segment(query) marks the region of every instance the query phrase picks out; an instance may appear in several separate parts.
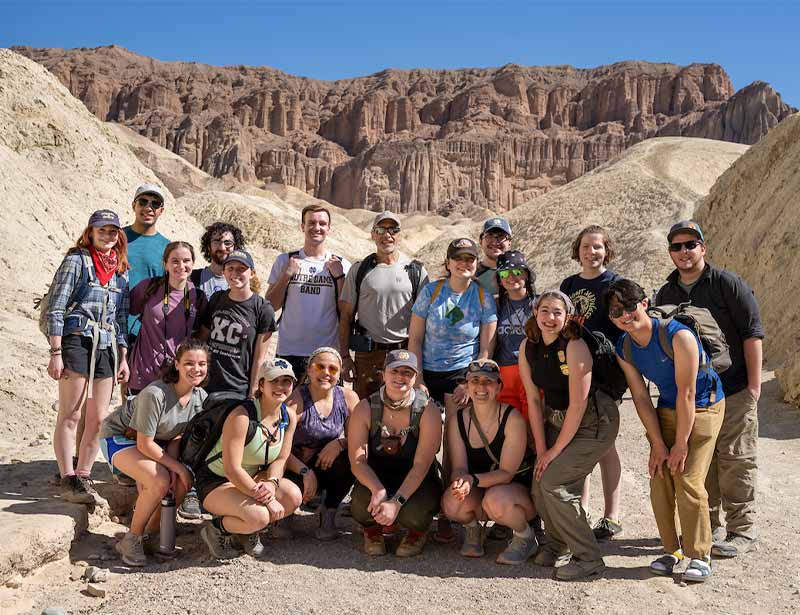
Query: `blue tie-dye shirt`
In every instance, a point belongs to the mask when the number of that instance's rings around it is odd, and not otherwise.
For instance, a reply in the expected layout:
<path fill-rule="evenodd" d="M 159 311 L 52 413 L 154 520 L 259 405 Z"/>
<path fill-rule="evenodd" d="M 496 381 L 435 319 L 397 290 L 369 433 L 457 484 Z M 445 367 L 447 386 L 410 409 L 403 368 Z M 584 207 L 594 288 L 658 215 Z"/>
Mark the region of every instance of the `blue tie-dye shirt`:
<path fill-rule="evenodd" d="M 440 292 L 431 303 L 431 299 L 438 282 L 428 283 L 421 291 L 413 307 L 413 313 L 426 320 L 425 333 L 422 347 L 423 369 L 438 372 L 449 371 L 464 368 L 477 357 L 480 347 L 480 325 L 497 321 L 495 301 L 490 293 L 484 292 L 482 307 L 479 292 L 479 285 L 473 281 L 462 294 L 454 293 L 448 282 L 444 280 Z"/>

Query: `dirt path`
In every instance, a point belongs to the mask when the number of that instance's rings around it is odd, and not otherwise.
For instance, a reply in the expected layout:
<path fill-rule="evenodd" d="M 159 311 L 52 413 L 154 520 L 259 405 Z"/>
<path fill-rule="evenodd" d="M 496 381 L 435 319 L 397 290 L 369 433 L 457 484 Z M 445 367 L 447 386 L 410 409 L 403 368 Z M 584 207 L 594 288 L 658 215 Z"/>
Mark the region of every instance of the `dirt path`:
<path fill-rule="evenodd" d="M 73 545 L 70 557 L 46 566 L 24 580 L 18 589 L 0 588 L 0 613 L 40 613 L 45 606 L 60 606 L 72 613 L 215 613 L 469 613 L 641 613 L 796 613 L 800 604 L 800 494 L 796 472 L 800 448 L 800 411 L 781 402 L 778 384 L 768 373 L 760 408 L 760 477 L 759 503 L 762 538 L 758 550 L 737 560 L 715 561 L 715 577 L 703 586 L 682 587 L 672 579 L 650 577 L 646 567 L 659 548 L 648 497 L 644 432 L 629 401 L 625 403 L 618 446 L 623 463 L 624 536 L 604 546 L 608 569 L 604 577 L 590 583 L 562 584 L 551 579 L 550 571 L 529 564 L 517 569 L 498 566 L 492 561 L 502 545 L 488 542 L 487 556 L 478 561 L 461 558 L 455 546 L 428 545 L 422 557 L 406 562 L 393 557 L 367 558 L 361 553 L 359 538 L 351 532 L 334 544 L 320 544 L 311 537 L 315 517 L 304 515 L 297 525 L 300 536 L 290 542 L 268 541 L 265 560 L 257 561 L 245 556 L 228 564 L 210 561 L 193 524 L 182 524 L 178 542 L 185 550 L 179 560 L 138 571 L 121 568 L 113 555 L 113 533 L 122 528 L 109 522 L 89 532 Z M 80 560 L 98 563 L 116 572 L 106 584 L 107 598 L 93 598 L 81 592 L 86 584 L 68 579 Z M 600 494 L 594 488 L 592 514 L 599 514 Z M 351 520 L 340 518 L 339 523 L 349 529 Z"/>

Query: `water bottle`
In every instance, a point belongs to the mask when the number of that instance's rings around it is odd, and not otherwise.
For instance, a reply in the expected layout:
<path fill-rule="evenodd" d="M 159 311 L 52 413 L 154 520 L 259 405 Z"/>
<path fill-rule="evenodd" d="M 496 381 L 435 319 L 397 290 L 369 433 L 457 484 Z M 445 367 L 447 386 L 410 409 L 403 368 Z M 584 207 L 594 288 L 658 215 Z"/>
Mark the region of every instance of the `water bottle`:
<path fill-rule="evenodd" d="M 173 492 L 169 491 L 161 501 L 160 531 L 159 542 L 159 552 L 164 555 L 174 555 L 176 539 L 176 504 Z"/>

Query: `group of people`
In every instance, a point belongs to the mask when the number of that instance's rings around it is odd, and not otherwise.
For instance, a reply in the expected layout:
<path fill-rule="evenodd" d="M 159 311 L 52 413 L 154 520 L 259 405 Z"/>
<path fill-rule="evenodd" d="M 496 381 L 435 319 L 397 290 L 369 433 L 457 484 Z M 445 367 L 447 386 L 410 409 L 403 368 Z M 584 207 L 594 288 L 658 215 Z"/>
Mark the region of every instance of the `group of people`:
<path fill-rule="evenodd" d="M 385 536 L 402 531 L 397 557 L 419 555 L 429 535 L 441 543 L 455 540 L 452 521 L 463 525 L 460 553 L 466 557 L 482 557 L 487 534 L 509 541 L 496 562 L 554 567 L 558 580 L 578 580 L 600 573 L 605 568 L 599 543 L 621 534 L 621 462 L 616 449 L 622 391 L 608 386 L 608 371 L 619 370 L 647 433 L 652 507 L 665 553 L 649 565 L 653 574 L 668 575 L 685 558 L 684 581 L 703 582 L 712 575 L 711 556 L 736 557 L 756 542 L 755 506 L 757 402 L 760 393 L 762 325 L 753 292 L 740 277 L 705 262 L 706 240 L 697 222 L 681 220 L 670 229 L 666 246 L 676 268 L 652 301 L 639 285 L 608 270 L 616 249 L 606 229 L 592 225 L 579 232 L 570 249 L 581 270 L 556 287 L 537 294 L 535 270 L 514 247 L 510 223 L 499 216 L 486 221 L 478 241 L 458 237 L 447 246 L 443 277 L 432 279 L 422 264 L 401 254 L 402 221 L 392 212 L 377 213 L 370 232 L 376 251 L 354 264 L 326 248 L 332 217 L 323 205 L 308 206 L 301 213 L 302 249 L 279 255 L 272 268 L 265 296 L 258 295 L 255 266 L 240 229 L 220 221 L 206 228 L 200 244 L 208 266 L 197 268 L 192 244 L 168 240 L 155 230 L 166 198 L 160 187 L 148 183 L 135 191 L 132 225 L 123 229 L 114 211 L 97 210 L 55 274 L 47 314 L 51 377 L 59 382 L 59 409 L 54 440 L 62 498 L 88 504 L 97 500 L 90 473 L 99 448 L 119 480 L 135 480 L 138 496 L 129 531 L 115 547 L 127 565 L 144 566 L 159 531 L 160 500 L 171 491 L 186 517 L 213 516 L 200 532 L 214 558 L 263 553 L 261 535 L 269 526 L 274 536 L 292 536 L 291 516 L 301 504 L 322 495 L 316 538 L 337 539 L 336 512 L 350 492 L 352 517 L 363 527 L 364 551 L 370 555 L 386 554 Z M 689 303 L 708 310 L 726 337 L 732 365 L 718 375 L 698 331 L 680 321 L 647 312 L 652 305 Z M 181 438 L 190 422 L 222 399 L 228 404 L 198 466 L 181 457 Z M 589 475 L 600 464 L 605 514 L 593 525 L 588 517 Z M 109 414 L 114 383 L 125 385 L 128 401 Z M 276 358 L 268 359 L 268 340 L 279 330 Z M 659 388 L 654 406 L 645 379 Z M 76 442 L 82 412 L 86 426 Z"/>

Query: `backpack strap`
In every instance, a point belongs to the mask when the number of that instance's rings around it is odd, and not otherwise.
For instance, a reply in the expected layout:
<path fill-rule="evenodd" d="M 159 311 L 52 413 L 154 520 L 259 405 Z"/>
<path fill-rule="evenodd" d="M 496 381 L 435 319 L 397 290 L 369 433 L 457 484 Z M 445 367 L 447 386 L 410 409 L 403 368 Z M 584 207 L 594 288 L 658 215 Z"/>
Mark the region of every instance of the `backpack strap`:
<path fill-rule="evenodd" d="M 483 309 L 484 305 L 485 291 L 482 285 L 479 284 L 478 287 L 479 301 L 481 309 Z"/>
<path fill-rule="evenodd" d="M 477 432 L 482 442 L 484 450 L 493 462 L 492 471 L 498 468 L 500 463 L 490 447 L 490 444 L 487 437 L 483 431 L 477 418 L 474 411 L 474 407 L 471 402 L 468 407 L 471 424 L 475 426 Z M 505 406 L 508 404 L 501 404 L 501 409 Z M 498 424 L 498 429 L 501 427 Z"/>
<path fill-rule="evenodd" d="M 201 280 L 202 269 L 193 269 L 190 275 L 190 279 L 193 284 L 196 288 L 200 288 Z"/>
<path fill-rule="evenodd" d="M 412 404 L 410 420 L 410 429 L 418 435 L 419 433 L 421 419 L 430 400 L 430 396 L 419 388 L 414 390 L 415 397 Z"/>
<path fill-rule="evenodd" d="M 436 298 L 440 293 L 447 279 L 443 278 L 436 282 L 433 292 L 432 292 L 428 308 L 432 305 Z"/>
<path fill-rule="evenodd" d="M 339 303 L 339 290 L 337 280 L 333 279 L 334 302 L 337 318 L 337 323 L 340 319 L 340 311 L 338 303 Z M 339 256 L 332 253 L 332 256 L 336 258 L 341 261 L 343 261 L 342 257 Z M 287 286 L 287 292 L 288 290 L 288 284 Z"/>
<path fill-rule="evenodd" d="M 668 338 L 667 331 L 667 325 L 666 321 L 659 319 L 658 324 L 658 334 L 659 344 L 663 352 L 667 355 L 670 360 L 674 363 L 674 352 L 671 344 Z"/>
<path fill-rule="evenodd" d="M 371 414 L 370 415 L 370 435 L 375 436 L 380 430 L 383 412 L 383 402 L 380 395 L 380 391 L 377 391 L 371 395 L 370 394 L 369 401 Z"/>
<path fill-rule="evenodd" d="M 286 288 L 284 292 L 283 300 L 280 317 L 277 319 L 276 324 L 280 323 L 283 317 L 286 312 L 286 303 L 288 296 L 288 292 L 291 279 L 287 284 Z M 298 257 L 301 251 L 297 250 L 288 253 L 287 263 L 292 258 Z M 334 283 L 334 289 L 336 286 L 334 281 Z M 337 315 L 338 313 L 338 305 L 337 307 Z"/>
<path fill-rule="evenodd" d="M 407 264 L 405 268 L 410 280 L 412 287 L 412 304 L 416 301 L 418 295 L 421 278 L 422 268 L 423 264 L 418 260 L 414 259 Z"/>
<path fill-rule="evenodd" d="M 364 259 L 360 263 L 356 273 L 355 284 L 355 300 L 351 318 L 351 322 L 356 319 L 358 309 L 360 294 L 360 289 L 364 279 L 369 272 L 377 266 L 377 258 L 375 253 L 369 255 Z"/>

